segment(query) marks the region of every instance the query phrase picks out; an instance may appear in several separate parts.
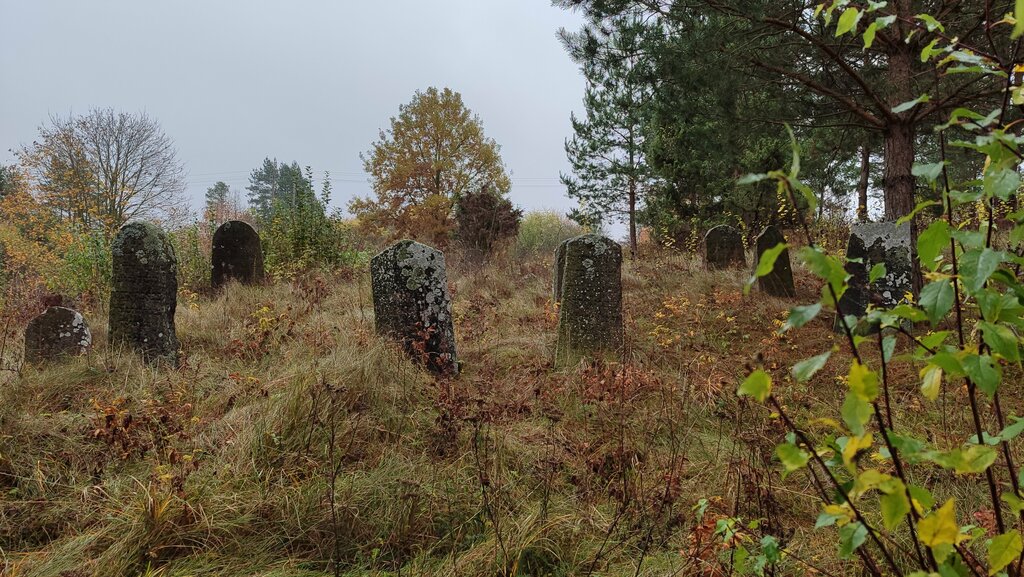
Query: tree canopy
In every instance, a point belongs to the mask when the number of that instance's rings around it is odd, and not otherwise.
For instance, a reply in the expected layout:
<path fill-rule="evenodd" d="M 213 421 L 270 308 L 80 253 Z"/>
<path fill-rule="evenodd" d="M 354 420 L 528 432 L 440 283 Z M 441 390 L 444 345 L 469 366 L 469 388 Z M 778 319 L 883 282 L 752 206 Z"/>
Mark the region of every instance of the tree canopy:
<path fill-rule="evenodd" d="M 496 194 L 507 194 L 512 184 L 500 156 L 500 147 L 494 140 L 485 136 L 481 120 L 465 106 L 459 93 L 447 88 L 440 90 L 432 87 L 417 92 L 409 103 L 400 106 L 398 116 L 390 118 L 390 128 L 380 131 L 379 138 L 361 158 L 370 177 L 374 196 L 353 199 L 349 207 L 362 226 L 389 237 L 409 237 L 444 245 L 452 230 L 453 206 L 467 193 L 487 188 Z"/>

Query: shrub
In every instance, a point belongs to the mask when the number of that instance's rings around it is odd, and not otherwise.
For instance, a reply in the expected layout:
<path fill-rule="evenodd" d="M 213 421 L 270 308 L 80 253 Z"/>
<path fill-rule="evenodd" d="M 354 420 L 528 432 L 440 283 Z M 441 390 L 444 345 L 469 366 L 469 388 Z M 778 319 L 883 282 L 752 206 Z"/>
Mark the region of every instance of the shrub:
<path fill-rule="evenodd" d="M 479 191 L 465 194 L 455 206 L 455 236 L 460 246 L 476 259 L 483 260 L 492 254 L 501 243 L 517 235 L 523 214 L 521 209 L 515 208 L 507 198 L 485 188 Z"/>
<path fill-rule="evenodd" d="M 555 211 L 531 211 L 525 215 L 520 224 L 516 242 L 516 253 L 519 258 L 543 253 L 548 254 L 553 253 L 560 243 L 567 239 L 586 233 L 587 229 Z"/>

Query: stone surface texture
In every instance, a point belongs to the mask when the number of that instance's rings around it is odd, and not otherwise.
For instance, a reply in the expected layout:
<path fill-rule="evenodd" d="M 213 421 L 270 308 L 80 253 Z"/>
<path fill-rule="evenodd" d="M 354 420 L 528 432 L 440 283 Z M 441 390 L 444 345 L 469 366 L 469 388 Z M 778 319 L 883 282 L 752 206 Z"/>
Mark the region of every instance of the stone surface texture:
<path fill-rule="evenodd" d="M 790 257 L 787 248 L 777 256 L 772 272 L 758 279 L 758 285 L 761 291 L 769 295 L 779 297 L 795 297 L 795 287 Z M 785 237 L 777 227 L 768 225 L 756 239 L 756 253 L 755 271 L 759 264 L 761 255 L 766 251 L 786 242 Z"/>
<path fill-rule="evenodd" d="M 58 359 L 63 356 L 77 356 L 85 353 L 92 346 L 92 337 L 89 327 L 84 318 L 79 312 L 66 307 L 49 307 L 27 325 L 25 332 L 25 361 L 34 365 Z"/>
<path fill-rule="evenodd" d="M 622 249 L 616 242 L 599 235 L 589 234 L 570 239 L 565 245 L 561 287 L 561 305 L 559 311 L 558 335 L 556 349 L 556 364 L 563 366 L 574 364 L 583 358 L 597 358 L 614 354 L 621 355 L 623 343 L 622 289 L 621 278 Z"/>
<path fill-rule="evenodd" d="M 712 270 L 716 270 L 732 268 L 746 268 L 746 257 L 741 233 L 733 227 L 726 225 L 719 225 L 710 229 L 705 236 L 705 256 L 707 267 Z"/>
<path fill-rule="evenodd" d="M 211 258 L 212 266 L 211 283 L 214 288 L 219 288 L 232 279 L 247 285 L 258 284 L 264 280 L 264 259 L 260 237 L 253 227 L 244 221 L 227 221 L 215 231 L 212 242 L 212 253 Z"/>
<path fill-rule="evenodd" d="M 857 224 L 852 227 L 848 245 L 846 271 L 851 277 L 848 290 L 840 299 L 836 325 L 837 330 L 841 329 L 840 320 L 845 316 L 851 315 L 860 316 L 864 315 L 869 305 L 891 307 L 902 301 L 905 294 L 913 292 L 913 273 L 910 223 L 899 225 L 892 221 L 886 222 Z M 878 263 L 885 263 L 887 274 L 869 286 L 870 270 Z"/>
<path fill-rule="evenodd" d="M 439 250 L 410 240 L 401 240 L 371 259 L 371 274 L 376 328 L 378 332 L 398 339 L 407 353 L 434 373 L 445 375 L 455 375 L 459 371 L 450 296 L 448 290 L 444 256 Z"/>
<path fill-rule="evenodd" d="M 173 247 L 165 233 L 153 223 L 134 222 L 123 226 L 112 242 L 113 277 L 109 316 L 109 340 L 112 345 L 125 345 L 139 352 L 148 363 L 163 361 L 177 364 L 179 344 L 175 328 L 175 319 L 177 288 L 177 262 Z"/>
<path fill-rule="evenodd" d="M 566 247 L 571 239 L 567 239 L 560 244 L 556 250 L 554 260 L 553 291 L 552 302 L 557 303 L 561 301 L 561 297 L 562 285 L 565 261 Z"/>

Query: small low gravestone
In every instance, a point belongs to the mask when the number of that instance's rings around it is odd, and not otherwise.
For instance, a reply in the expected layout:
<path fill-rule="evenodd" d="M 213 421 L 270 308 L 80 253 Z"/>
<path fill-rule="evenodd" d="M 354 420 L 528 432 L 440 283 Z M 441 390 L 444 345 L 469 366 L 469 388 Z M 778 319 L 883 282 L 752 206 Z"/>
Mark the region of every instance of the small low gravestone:
<path fill-rule="evenodd" d="M 561 300 L 561 295 L 567 243 L 572 239 L 568 239 L 559 244 L 555 252 L 554 276 L 553 287 L 553 294 L 552 303 L 559 303 Z"/>
<path fill-rule="evenodd" d="M 259 284 L 264 278 L 264 259 L 259 235 L 248 223 L 236 220 L 224 223 L 215 231 L 212 242 L 212 268 L 211 285 L 216 289 L 225 284 L 233 278 L 243 284 Z"/>
<path fill-rule="evenodd" d="M 177 288 L 177 262 L 173 247 L 165 233 L 157 225 L 141 222 L 134 222 L 126 225 L 117 233 L 111 245 L 113 270 L 109 317 L 109 340 L 112 345 L 126 345 L 140 353 L 147 362 L 166 361 L 176 364 L 179 346 L 175 328 L 175 319 Z"/>
<path fill-rule="evenodd" d="M 33 365 L 57 359 L 63 356 L 77 356 L 83 354 L 91 347 L 92 339 L 90 330 L 83 316 L 77 311 L 63 307 L 49 307 L 27 325 L 25 332 L 25 361 Z"/>
<path fill-rule="evenodd" d="M 913 273 L 910 223 L 898 224 L 890 222 L 856 224 L 852 226 L 848 245 L 846 271 L 850 276 L 849 287 L 839 301 L 835 330 L 842 331 L 842 318 L 849 315 L 864 316 L 869 304 L 887 307 L 895 306 L 909 293 L 913 293 Z M 870 284 L 870 271 L 878 264 L 885 264 L 886 274 Z"/>
<path fill-rule="evenodd" d="M 406 352 L 433 372 L 445 375 L 458 374 L 457 356 L 450 297 L 448 291 L 444 256 L 439 250 L 410 240 L 403 240 L 395 243 L 371 260 L 372 287 L 376 327 L 378 333 L 389 335 L 401 341 Z"/>
<path fill-rule="evenodd" d="M 795 297 L 794 279 L 788 249 L 783 249 L 775 261 L 772 271 L 764 276 L 758 278 L 758 287 L 768 295 L 779 297 Z M 787 241 L 781 231 L 776 226 L 767 226 L 756 239 L 756 249 L 757 261 L 755 265 L 755 270 L 761 261 L 761 256 L 767 251 Z"/>
<path fill-rule="evenodd" d="M 623 344 L 623 328 L 621 272 L 622 254 L 621 247 L 613 241 L 600 235 L 588 234 L 571 239 L 565 244 L 564 261 L 561 272 L 561 302 L 556 350 L 556 364 L 563 366 L 574 364 L 582 358 L 621 352 Z"/>
<path fill-rule="evenodd" d="M 729 225 L 719 225 L 710 229 L 705 236 L 705 256 L 707 267 L 712 270 L 732 268 L 743 268 L 747 266 L 742 236 L 739 231 Z"/>

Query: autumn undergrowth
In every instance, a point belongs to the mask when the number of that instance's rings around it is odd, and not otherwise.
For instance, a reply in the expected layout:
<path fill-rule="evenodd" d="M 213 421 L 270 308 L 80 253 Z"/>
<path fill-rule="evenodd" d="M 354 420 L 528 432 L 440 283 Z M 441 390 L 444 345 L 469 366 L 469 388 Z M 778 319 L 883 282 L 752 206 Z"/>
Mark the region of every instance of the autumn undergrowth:
<path fill-rule="evenodd" d="M 484 266 L 459 270 L 455 256 L 449 270 L 463 373 L 458 379 L 435 381 L 374 332 L 371 295 L 366 270 L 339 275 L 311 274 L 261 287 L 230 286 L 219 294 L 182 293 L 177 320 L 184 361 L 180 369 L 144 366 L 133 353 L 106 347 L 103 310 L 88 314 L 98 344 L 86 357 L 6 376 L 0 398 L 0 574 L 24 576 L 154 575 L 726 575 L 734 550 L 723 546 L 708 519 L 758 519 L 758 531 L 780 537 L 791 551 L 784 568 L 800 572 L 807 562 L 844 575 L 848 569 L 826 561 L 832 545 L 802 527 L 817 514 L 817 501 L 810 485 L 781 484 L 772 452 L 785 433 L 770 411 L 734 396 L 734 384 L 760 356 L 779 363 L 798 360 L 808 343 L 828 346 L 837 336 L 821 321 L 780 337 L 776 332 L 793 302 L 741 294 L 747 271 L 707 272 L 696 257 L 651 248 L 623 269 L 627 347 L 622 364 L 552 368 L 557 312 L 550 299 L 550 255 L 496 258 Z M 841 404 L 839 353 L 812 381 L 795 386 L 786 406 L 799 415 L 813 415 Z M 922 430 L 955 436 L 968 429 L 960 393 L 950 391 L 945 418 L 932 408 L 901 404 L 899 411 Z M 977 487 L 950 479 L 938 482 L 969 501 L 977 496 Z M 798 270 L 800 296 L 808 297 L 818 289 L 808 275 Z"/>

